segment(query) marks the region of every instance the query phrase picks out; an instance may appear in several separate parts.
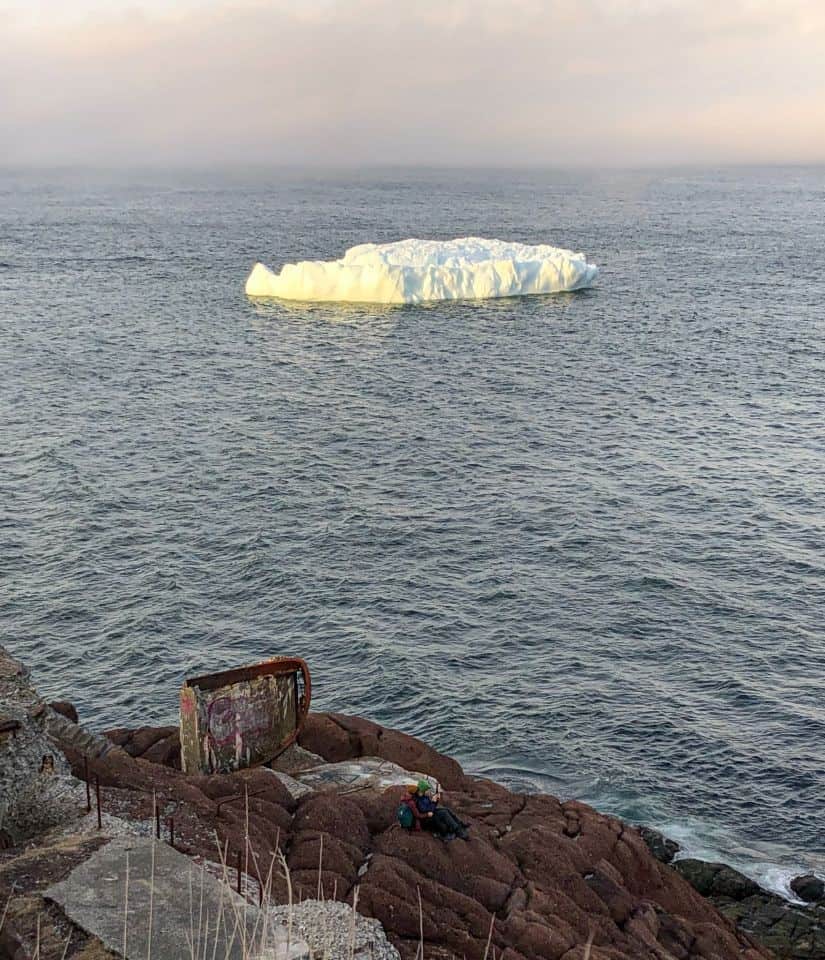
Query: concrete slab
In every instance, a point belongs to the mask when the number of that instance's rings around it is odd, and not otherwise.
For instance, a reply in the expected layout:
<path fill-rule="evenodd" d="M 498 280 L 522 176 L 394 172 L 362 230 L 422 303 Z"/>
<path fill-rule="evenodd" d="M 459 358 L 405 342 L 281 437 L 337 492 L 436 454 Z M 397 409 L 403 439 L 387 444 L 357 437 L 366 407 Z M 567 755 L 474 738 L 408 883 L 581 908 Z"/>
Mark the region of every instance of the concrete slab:
<path fill-rule="evenodd" d="M 287 944 L 287 931 L 225 884 L 165 843 L 146 838 L 119 837 L 97 851 L 63 881 L 50 887 L 44 895 L 58 904 L 75 923 L 99 939 L 109 949 L 130 960 L 181 960 L 205 956 L 236 960 L 248 960 L 263 956 L 284 960 L 303 960 L 310 952 L 303 940 Z"/>

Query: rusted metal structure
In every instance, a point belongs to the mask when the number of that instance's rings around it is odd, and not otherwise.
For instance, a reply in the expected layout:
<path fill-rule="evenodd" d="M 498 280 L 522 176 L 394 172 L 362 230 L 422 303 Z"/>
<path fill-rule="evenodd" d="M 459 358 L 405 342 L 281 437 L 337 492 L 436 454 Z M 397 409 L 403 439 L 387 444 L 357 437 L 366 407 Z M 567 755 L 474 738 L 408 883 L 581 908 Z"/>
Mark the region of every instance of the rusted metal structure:
<path fill-rule="evenodd" d="M 311 697 L 311 682 L 308 666 L 303 659 L 282 657 L 254 665 L 186 680 L 180 694 L 181 767 L 187 773 L 207 773 L 226 772 L 267 763 L 276 757 L 297 739 L 309 709 Z"/>

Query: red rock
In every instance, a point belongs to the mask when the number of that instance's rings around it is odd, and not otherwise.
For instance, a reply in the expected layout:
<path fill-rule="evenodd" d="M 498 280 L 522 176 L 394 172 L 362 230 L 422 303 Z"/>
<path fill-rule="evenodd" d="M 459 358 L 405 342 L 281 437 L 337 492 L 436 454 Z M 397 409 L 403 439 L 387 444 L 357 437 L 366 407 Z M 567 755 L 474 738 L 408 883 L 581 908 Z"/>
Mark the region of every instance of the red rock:
<path fill-rule="evenodd" d="M 352 891 L 352 881 L 350 877 L 339 874 L 332 870 L 322 870 L 321 880 L 320 899 L 345 901 Z M 291 870 L 291 878 L 294 900 L 300 900 L 315 899 L 319 897 L 318 882 L 318 869 L 304 869 Z"/>
<path fill-rule="evenodd" d="M 560 880 L 571 877 L 581 878 L 582 874 L 586 872 L 589 862 L 582 854 L 573 841 L 557 833 L 551 828 L 536 826 L 531 828 L 509 832 L 502 836 L 497 845 L 509 858 L 516 861 L 527 879 L 540 884 L 546 884 L 553 879 Z"/>
<path fill-rule="evenodd" d="M 701 923 L 693 926 L 692 930 L 695 938 L 691 947 L 691 953 L 712 960 L 717 957 L 733 954 L 740 948 L 737 939 L 732 932 L 712 923 Z"/>
<path fill-rule="evenodd" d="M 315 871 L 316 877 L 320 866 L 322 871 L 330 871 L 347 880 L 346 886 L 341 889 L 347 893 L 356 880 L 357 874 L 363 858 L 357 848 L 344 844 L 327 834 L 312 834 L 305 832 L 294 839 L 288 857 L 289 870 Z"/>
<path fill-rule="evenodd" d="M 177 770 L 181 770 L 181 751 L 179 731 L 176 729 L 174 733 L 160 739 L 154 743 L 141 755 L 141 759 L 171 767 Z"/>
<path fill-rule="evenodd" d="M 402 794 L 398 787 L 390 787 L 382 793 L 367 790 L 352 794 L 350 798 L 361 810 L 366 820 L 368 828 L 371 834 L 380 834 L 397 824 L 397 810 Z"/>
<path fill-rule="evenodd" d="M 508 947 L 500 955 L 500 960 L 525 960 L 524 955 Z"/>
<path fill-rule="evenodd" d="M 332 762 L 336 762 L 363 756 L 374 756 L 389 760 L 408 770 L 429 774 L 436 778 L 445 789 L 460 789 L 464 782 L 464 775 L 460 766 L 455 760 L 440 753 L 418 739 L 396 730 L 385 728 L 365 719 L 338 714 L 311 713 L 308 717 L 299 739 L 300 745 Z"/>
<path fill-rule="evenodd" d="M 575 945 L 556 931 L 552 926 L 541 923 L 531 922 L 515 919 L 507 923 L 504 927 L 501 934 L 508 945 L 513 947 L 527 957 L 539 957 L 545 960 L 559 960 Z"/>
<path fill-rule="evenodd" d="M 359 751 L 357 742 L 341 724 L 335 722 L 332 714 L 312 712 L 308 715 L 298 739 L 299 745 L 308 750 L 323 757 L 327 762 L 334 763 L 350 760 L 362 755 Z"/>
<path fill-rule="evenodd" d="M 660 917 L 660 928 L 658 942 L 671 954 L 679 960 L 686 960 L 689 956 L 694 937 L 688 925 L 678 917 L 666 915 Z"/>
<path fill-rule="evenodd" d="M 634 912 L 635 906 L 634 898 L 623 887 L 620 882 L 616 882 L 608 873 L 597 867 L 595 871 L 586 878 L 588 885 L 604 903 L 612 920 L 617 926 L 622 927 Z"/>
<path fill-rule="evenodd" d="M 370 849 L 371 841 L 365 815 L 355 802 L 339 795 L 326 793 L 310 795 L 302 800 L 295 815 L 293 829 L 296 833 L 303 830 L 320 831 L 358 848 L 365 854 Z"/>
<path fill-rule="evenodd" d="M 518 909 L 517 904 L 521 901 L 512 894 L 520 893 L 526 903 L 526 895 L 521 887 L 513 891 L 510 885 L 489 877 L 481 876 L 473 878 L 469 886 L 468 894 L 490 912 L 500 912 L 509 904 L 510 911 Z"/>
<path fill-rule="evenodd" d="M 488 937 L 498 960 L 584 960 L 588 939 L 592 937 L 590 960 L 762 960 L 766 958 L 675 871 L 655 860 L 637 832 L 577 801 L 562 803 L 550 796 L 521 796 L 483 778 L 464 775 L 459 765 L 416 739 L 357 718 L 312 713 L 301 738 L 302 745 L 334 762 L 371 754 L 437 777 L 447 790 L 447 802 L 471 825 L 469 843 L 457 840 L 446 845 L 427 833 L 404 832 L 394 818 L 401 790 L 311 794 L 296 804 L 279 779 L 261 768 L 228 775 L 189 778 L 171 767 L 177 740 L 174 727 L 109 733 L 114 746 L 106 756 L 88 762 L 104 786 L 104 802 L 144 820 L 152 817 L 154 796 L 174 814 L 178 847 L 217 862 L 226 857 L 233 882 L 238 853 L 253 876 L 271 877 L 275 902 L 285 902 L 289 891 L 277 857 L 280 849 L 287 855 L 294 899 L 317 896 L 321 843 L 323 896 L 353 900 L 358 889 L 358 910 L 379 919 L 404 960 L 415 960 L 423 925 L 426 960 L 484 960 Z M 67 748 L 75 772 L 83 772 L 82 758 Z M 219 802 L 230 796 L 238 799 L 219 808 Z"/>
<path fill-rule="evenodd" d="M 420 874 L 471 897 L 473 881 L 478 877 L 496 880 L 510 887 L 518 875 L 518 869 L 514 863 L 489 844 L 473 841 L 467 842 L 456 840 L 449 844 L 444 843 L 428 832 L 410 832 L 397 827 L 388 831 L 381 836 L 377 844 L 377 851 L 403 861 Z"/>
<path fill-rule="evenodd" d="M 138 758 L 143 756 L 149 748 L 159 741 L 165 740 L 174 735 L 178 732 L 178 728 L 172 726 L 155 728 L 141 728 L 131 731 L 119 729 L 106 732 L 106 736 L 125 750 L 130 756 Z"/>
<path fill-rule="evenodd" d="M 527 884 L 526 890 L 531 912 L 542 916 L 544 920 L 562 929 L 569 930 L 575 939 L 581 942 L 585 942 L 593 925 L 593 916 L 580 907 L 564 893 L 553 887 L 539 889 L 533 884 Z"/>
<path fill-rule="evenodd" d="M 79 721 L 77 710 L 73 704 L 67 701 L 56 701 L 49 704 L 51 709 L 65 717 L 73 723 L 77 724 Z"/>
<path fill-rule="evenodd" d="M 280 806 L 290 811 L 294 811 L 297 806 L 297 802 L 277 776 L 268 770 L 259 767 L 240 771 L 229 774 L 212 776 L 224 776 L 237 785 L 238 790 L 248 790 L 249 794 Z"/>

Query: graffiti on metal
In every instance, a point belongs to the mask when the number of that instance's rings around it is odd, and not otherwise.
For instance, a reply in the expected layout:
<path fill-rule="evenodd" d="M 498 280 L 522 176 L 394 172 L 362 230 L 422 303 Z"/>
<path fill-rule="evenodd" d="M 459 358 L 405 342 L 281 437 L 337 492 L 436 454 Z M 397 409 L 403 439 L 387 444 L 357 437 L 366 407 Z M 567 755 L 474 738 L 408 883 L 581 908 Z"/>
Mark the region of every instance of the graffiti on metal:
<path fill-rule="evenodd" d="M 297 658 L 278 658 L 261 664 L 187 680 L 181 690 L 180 713 L 182 764 L 184 771 L 194 773 L 227 772 L 268 762 L 273 759 L 296 739 L 309 708 L 310 696 L 310 678 L 306 662 Z"/>

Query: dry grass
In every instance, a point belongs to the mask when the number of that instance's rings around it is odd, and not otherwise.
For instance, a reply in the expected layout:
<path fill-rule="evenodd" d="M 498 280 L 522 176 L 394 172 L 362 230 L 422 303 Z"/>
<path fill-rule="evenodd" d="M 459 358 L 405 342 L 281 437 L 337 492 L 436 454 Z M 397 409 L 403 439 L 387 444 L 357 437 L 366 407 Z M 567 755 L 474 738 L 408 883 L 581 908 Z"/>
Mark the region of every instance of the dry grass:
<path fill-rule="evenodd" d="M 416 887 L 417 894 L 419 917 L 419 932 L 420 936 L 416 954 L 416 960 L 424 960 L 424 944 L 423 921 L 423 908 L 420 888 Z"/>
<path fill-rule="evenodd" d="M 0 916 L 0 932 L 3 929 L 11 902 L 13 895 L 13 886 L 11 892 L 10 892 L 5 904 L 3 911 L 2 916 Z"/>
<path fill-rule="evenodd" d="M 495 918 L 495 914 L 492 914 L 491 917 L 490 926 L 487 940 L 485 948 L 483 960 L 487 960 L 491 945 L 492 936 L 494 928 Z M 495 956 L 495 949 L 493 952 Z"/>
<path fill-rule="evenodd" d="M 266 956 L 276 942 L 285 946 L 287 956 L 301 936 L 297 936 L 295 916 L 296 895 L 286 858 L 278 845 L 268 865 L 262 865 L 251 846 L 248 827 L 249 815 L 247 795 L 245 846 L 242 856 L 245 867 L 245 896 L 234 895 L 235 863 L 230 864 L 228 847 L 215 835 L 220 886 L 216 915 L 211 915 L 205 907 L 205 882 L 207 874 L 215 873 L 204 863 L 193 863 L 188 876 L 189 899 L 189 927 L 186 933 L 188 960 L 227 960 L 231 952 L 238 952 L 246 960 Z M 156 843 L 163 842 L 155 840 L 152 847 L 148 887 L 148 918 L 139 921 L 140 911 L 135 911 L 134 898 L 141 885 L 135 874 L 134 863 L 126 850 L 122 883 L 123 903 L 122 926 L 118 934 L 119 948 L 125 957 L 141 938 L 146 942 L 145 960 L 152 960 L 152 951 L 157 948 L 158 932 L 154 928 L 161 921 L 156 883 Z M 335 951 L 343 951 L 349 960 L 355 960 L 358 938 L 357 914 L 359 887 L 354 886 L 348 930 L 342 929 L 333 917 L 321 910 L 318 919 L 321 944 L 315 939 L 313 960 L 329 960 Z M 323 876 L 325 847 L 323 834 L 319 833 L 318 874 L 316 892 L 318 902 L 325 903 Z M 273 931 L 284 928 L 270 914 L 270 907 L 285 906 L 284 926 L 286 938 L 273 939 Z M 14 897 L 13 890 L 0 907 L 0 931 L 5 926 Z M 287 904 L 273 900 L 274 885 L 280 878 L 286 889 Z M 260 910 L 256 910 L 250 902 L 251 882 L 256 880 L 259 889 Z M 39 917 L 33 959 L 40 960 L 42 947 Z M 423 915 L 419 891 L 421 941 L 419 949 L 420 959 L 424 958 Z M 72 940 L 71 933 L 63 946 L 61 960 L 65 960 Z M 145 931 L 137 931 L 136 922 L 146 923 Z"/>

